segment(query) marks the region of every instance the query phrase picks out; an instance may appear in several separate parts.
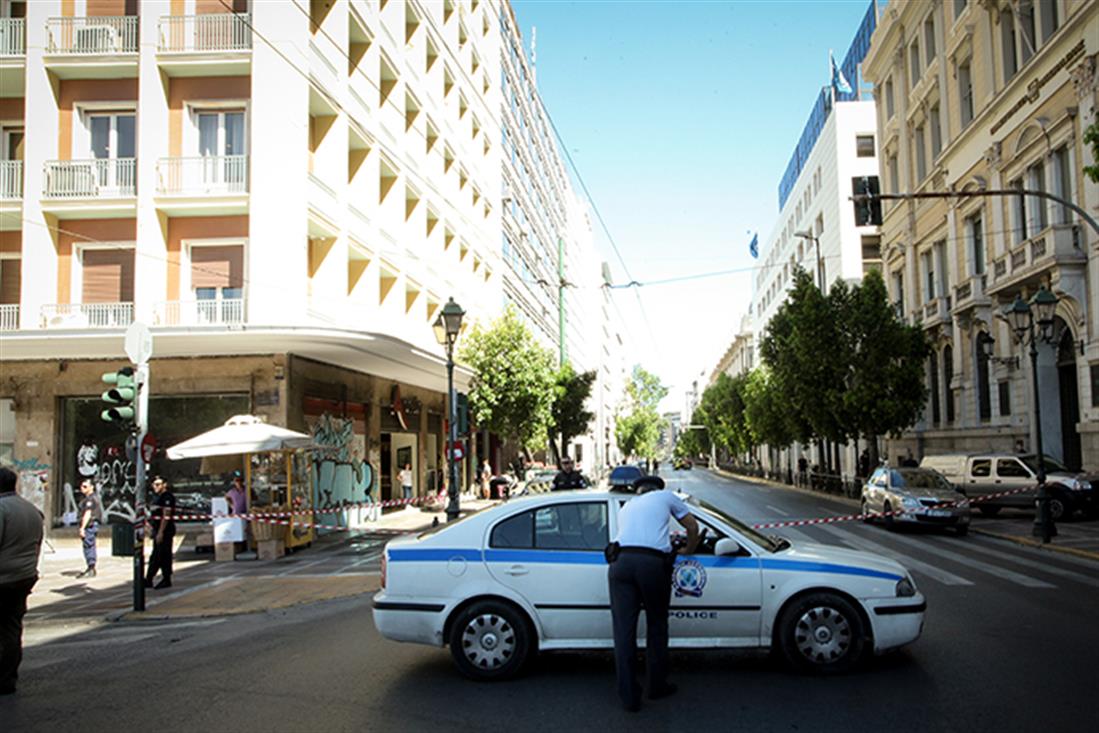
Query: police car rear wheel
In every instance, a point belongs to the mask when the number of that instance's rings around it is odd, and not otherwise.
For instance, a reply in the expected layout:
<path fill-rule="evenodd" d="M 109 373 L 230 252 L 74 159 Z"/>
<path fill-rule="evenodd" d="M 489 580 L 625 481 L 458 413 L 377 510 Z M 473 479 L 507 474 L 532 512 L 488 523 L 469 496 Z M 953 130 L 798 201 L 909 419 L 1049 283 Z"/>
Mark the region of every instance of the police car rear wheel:
<path fill-rule="evenodd" d="M 450 644 L 452 655 L 460 671 L 468 677 L 479 680 L 491 680 L 504 679 L 515 675 L 521 670 L 530 652 L 531 636 L 526 621 L 519 612 L 506 604 L 492 601 L 477 602 L 465 609 L 455 621 L 451 629 Z"/>
<path fill-rule="evenodd" d="M 796 669 L 821 674 L 841 673 L 851 669 L 863 656 L 866 645 L 864 625 L 858 611 L 845 598 L 827 593 L 809 595 L 800 599 L 784 610 L 778 628 L 779 647 L 787 660 Z"/>

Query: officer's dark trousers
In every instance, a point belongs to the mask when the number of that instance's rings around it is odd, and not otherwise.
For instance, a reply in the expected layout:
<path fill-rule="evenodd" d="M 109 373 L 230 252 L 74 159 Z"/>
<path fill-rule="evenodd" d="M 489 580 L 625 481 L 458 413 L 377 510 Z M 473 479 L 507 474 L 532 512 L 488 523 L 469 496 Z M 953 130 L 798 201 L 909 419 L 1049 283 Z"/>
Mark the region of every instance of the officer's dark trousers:
<path fill-rule="evenodd" d="M 27 598 L 36 582 L 37 577 L 4 584 L 0 584 L 0 692 L 8 692 L 15 689 L 18 668 L 22 658 L 22 622 L 27 609 Z"/>
<path fill-rule="evenodd" d="M 671 588 L 670 576 L 671 562 L 657 552 L 645 553 L 624 548 L 617 560 L 610 565 L 608 572 L 609 589 L 613 627 L 618 691 L 623 704 L 628 706 L 640 702 L 641 690 L 637 681 L 637 628 L 640 612 L 643 606 L 646 612 L 646 652 L 648 687 L 650 692 L 661 689 L 667 684 L 668 664 L 668 617 Z"/>
<path fill-rule="evenodd" d="M 96 542 L 99 523 L 93 521 L 85 528 L 85 532 L 82 544 L 83 554 L 88 567 L 95 567 L 97 562 Z"/>
<path fill-rule="evenodd" d="M 175 531 L 166 531 L 161 542 L 154 541 L 154 547 L 150 558 L 146 576 L 147 582 L 152 582 L 158 570 L 161 571 L 164 581 L 170 581 L 172 576 L 172 550 Z"/>

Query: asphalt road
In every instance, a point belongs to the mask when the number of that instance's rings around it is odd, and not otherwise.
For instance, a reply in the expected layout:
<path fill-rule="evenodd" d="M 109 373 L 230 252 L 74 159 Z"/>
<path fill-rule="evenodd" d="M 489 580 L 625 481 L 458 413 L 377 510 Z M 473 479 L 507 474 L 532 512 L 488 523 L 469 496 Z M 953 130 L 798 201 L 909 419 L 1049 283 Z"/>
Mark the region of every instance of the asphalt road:
<path fill-rule="evenodd" d="M 230 730 L 234 731 L 543 730 L 690 730 L 813 731 L 823 730 L 955 731 L 1081 731 L 1094 729 L 1099 651 L 1099 564 L 978 537 L 959 538 L 925 533 L 893 533 L 857 522 L 784 531 L 793 542 L 812 540 L 892 555 L 911 568 L 929 604 L 924 637 L 904 650 L 872 661 L 864 670 L 834 679 L 797 676 L 759 655 L 719 652 L 673 653 L 677 696 L 646 704 L 639 715 L 621 712 L 613 693 L 613 661 L 604 653 L 543 655 L 526 678 L 506 683 L 476 684 L 457 676 L 446 650 L 387 642 L 373 631 L 367 596 L 262 614 L 181 623 L 115 624 L 84 630 L 31 630 L 19 694 L 0 699 L 0 730 L 9 731 Z M 787 490 L 727 480 L 699 470 L 665 474 L 671 485 L 681 487 L 751 522 L 850 513 L 848 505 Z"/>

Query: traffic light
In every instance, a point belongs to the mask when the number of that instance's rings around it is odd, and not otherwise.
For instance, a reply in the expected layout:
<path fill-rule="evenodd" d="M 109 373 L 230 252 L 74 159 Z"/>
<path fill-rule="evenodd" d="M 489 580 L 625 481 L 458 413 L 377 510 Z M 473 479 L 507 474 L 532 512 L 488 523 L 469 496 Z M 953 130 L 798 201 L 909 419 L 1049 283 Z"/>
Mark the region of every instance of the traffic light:
<path fill-rule="evenodd" d="M 469 414 L 470 410 L 468 396 L 462 393 L 458 393 L 456 401 L 456 405 L 457 421 L 456 419 L 457 435 L 463 435 L 468 434 L 470 425 Z"/>
<path fill-rule="evenodd" d="M 101 394 L 103 401 L 110 407 L 101 413 L 101 417 L 104 421 L 127 427 L 135 421 L 135 402 L 138 388 L 132 367 L 124 367 L 116 372 L 103 374 L 102 381 L 107 384 L 115 386 Z"/>
<path fill-rule="evenodd" d="M 879 180 L 878 176 L 861 176 L 852 178 L 853 195 L 857 197 L 862 196 L 867 198 L 857 198 L 853 201 L 854 207 L 855 221 L 857 226 L 878 225 L 882 224 L 882 215 Z"/>

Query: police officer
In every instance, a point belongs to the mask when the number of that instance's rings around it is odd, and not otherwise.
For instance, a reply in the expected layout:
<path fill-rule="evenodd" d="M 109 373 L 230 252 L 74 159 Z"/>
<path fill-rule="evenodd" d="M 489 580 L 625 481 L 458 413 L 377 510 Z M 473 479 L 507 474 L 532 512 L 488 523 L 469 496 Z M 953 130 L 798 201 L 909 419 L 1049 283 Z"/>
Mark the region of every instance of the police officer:
<path fill-rule="evenodd" d="M 561 469 L 554 478 L 552 486 L 552 491 L 557 491 L 575 489 L 583 489 L 588 487 L 587 481 L 582 474 L 574 469 L 574 465 L 572 459 L 567 455 L 562 457 L 561 462 Z"/>
<path fill-rule="evenodd" d="M 682 554 L 693 554 L 699 539 L 699 526 L 683 501 L 671 491 L 664 490 L 664 481 L 655 475 L 639 478 L 635 484 L 640 495 L 626 503 L 618 515 L 617 549 L 612 550 L 613 559 L 608 570 L 609 591 L 613 626 L 618 693 L 626 711 L 635 712 L 641 707 L 641 689 L 637 681 L 637 619 L 643 606 L 646 611 L 646 644 L 648 691 L 650 699 L 665 697 L 676 692 L 676 686 L 668 682 L 668 618 L 671 590 L 671 574 L 675 557 L 670 540 L 669 520 L 674 517 L 687 531 L 687 543 L 677 551 Z"/>
<path fill-rule="evenodd" d="M 145 586 L 159 589 L 170 588 L 172 584 L 172 554 L 173 542 L 176 531 L 175 522 L 173 518 L 176 513 L 177 503 L 174 494 L 169 490 L 167 482 L 160 476 L 156 476 L 152 483 L 155 494 L 150 520 L 147 526 L 153 534 L 154 544 L 146 575 Z M 154 585 L 154 580 L 159 570 L 163 579 Z"/>

